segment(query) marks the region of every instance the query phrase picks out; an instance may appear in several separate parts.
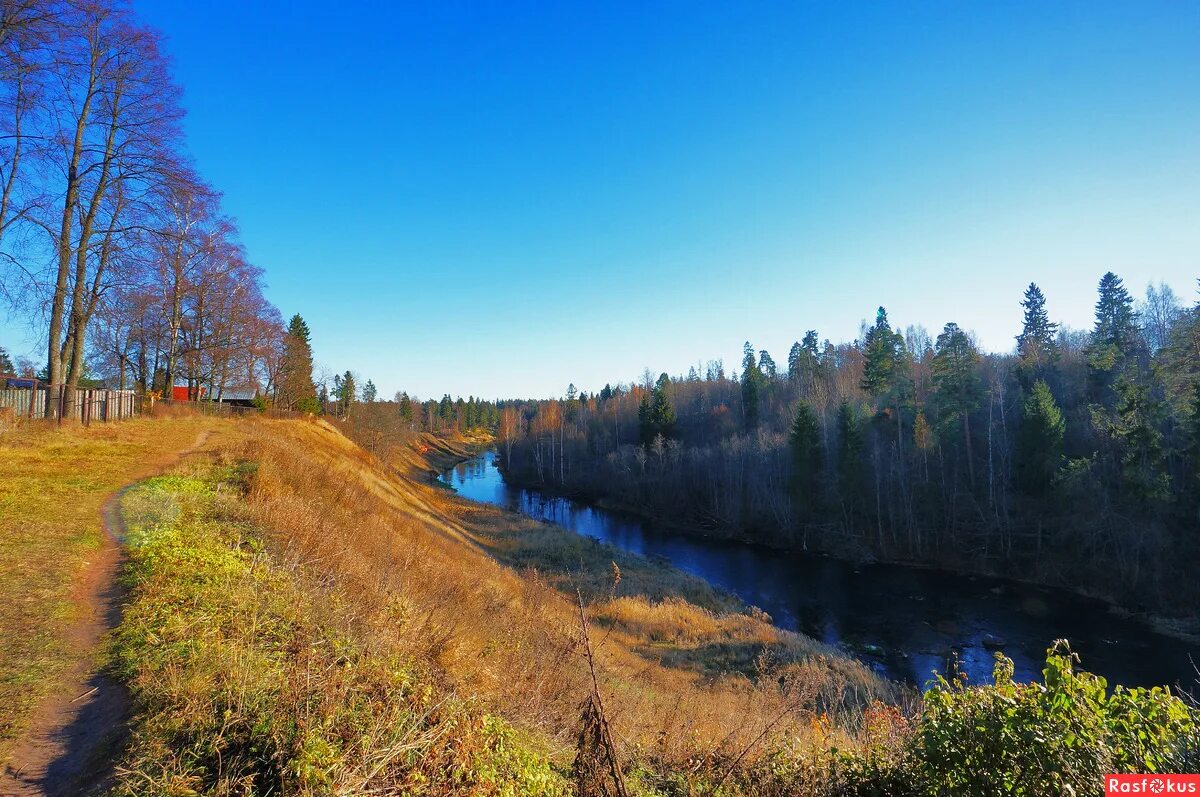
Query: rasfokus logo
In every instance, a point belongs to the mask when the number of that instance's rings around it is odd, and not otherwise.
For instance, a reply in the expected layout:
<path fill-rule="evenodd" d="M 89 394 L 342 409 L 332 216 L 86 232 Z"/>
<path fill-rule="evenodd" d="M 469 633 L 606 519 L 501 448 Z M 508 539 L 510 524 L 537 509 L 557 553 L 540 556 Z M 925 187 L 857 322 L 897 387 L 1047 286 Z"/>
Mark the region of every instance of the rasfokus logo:
<path fill-rule="evenodd" d="M 1165 774 L 1161 775 L 1123 774 L 1105 775 L 1105 795 L 1143 795 L 1200 794 L 1200 774 Z"/>

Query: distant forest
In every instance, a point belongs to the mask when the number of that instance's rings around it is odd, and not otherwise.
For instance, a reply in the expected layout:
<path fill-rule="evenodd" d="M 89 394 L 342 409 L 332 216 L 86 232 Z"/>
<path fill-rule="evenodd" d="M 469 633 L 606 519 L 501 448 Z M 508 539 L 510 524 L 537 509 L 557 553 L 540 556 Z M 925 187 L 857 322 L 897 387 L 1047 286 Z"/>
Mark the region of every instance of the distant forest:
<path fill-rule="evenodd" d="M 740 372 L 728 374 L 718 360 L 676 378 L 647 374 L 642 383 L 578 395 L 572 386 L 562 400 L 501 402 L 497 432 L 501 463 L 509 480 L 606 502 L 667 521 L 756 542 L 860 557 L 921 562 L 972 571 L 994 571 L 1101 594 L 1130 605 L 1183 614 L 1197 606 L 1200 555 L 1200 310 L 1183 306 L 1167 286 L 1152 287 L 1138 303 L 1114 273 L 1101 278 L 1092 331 L 1073 331 L 1052 323 L 1042 291 L 1032 283 L 1023 295 L 1023 327 L 1011 354 L 987 354 L 957 323 L 947 323 L 935 339 L 920 327 L 894 328 L 882 306 L 854 342 L 833 344 L 810 329 L 791 348 L 783 364 L 746 342 Z"/>

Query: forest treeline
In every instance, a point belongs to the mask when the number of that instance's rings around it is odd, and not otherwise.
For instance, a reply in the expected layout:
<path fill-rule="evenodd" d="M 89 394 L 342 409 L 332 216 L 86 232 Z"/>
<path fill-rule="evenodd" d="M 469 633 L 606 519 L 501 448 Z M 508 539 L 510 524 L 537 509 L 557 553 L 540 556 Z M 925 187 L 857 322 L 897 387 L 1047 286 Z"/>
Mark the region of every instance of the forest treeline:
<path fill-rule="evenodd" d="M 45 360 L 4 363 L 9 371 L 39 373 L 44 382 L 71 390 L 102 378 L 109 387 L 168 392 L 169 386 L 187 384 L 191 398 L 216 397 L 233 388 L 270 398 L 274 394 L 286 335 L 278 312 L 263 295 L 262 272 L 248 261 L 234 221 L 222 211 L 219 193 L 199 175 L 187 152 L 181 126 L 180 88 L 174 81 L 158 34 L 140 22 L 127 4 L 111 0 L 78 2 L 14 0 L 0 7 L 0 297 L 25 316 L 44 339 Z"/>
<path fill-rule="evenodd" d="M 1010 573 L 1050 583 L 1065 584 L 1162 610 L 1183 611 L 1196 605 L 1195 569 L 1200 562 L 1200 310 L 1182 306 L 1168 286 L 1150 287 L 1144 302 L 1136 302 L 1117 275 L 1108 272 L 1100 281 L 1092 331 L 1069 330 L 1051 322 L 1046 298 L 1035 283 L 1023 294 L 1023 327 L 1011 354 L 984 353 L 965 329 L 950 322 L 934 338 L 919 327 L 894 327 L 883 307 L 852 343 L 833 344 L 811 329 L 791 347 L 784 364 L 746 342 L 741 370 L 728 374 L 719 360 L 674 379 L 666 375 L 585 395 L 571 387 L 563 400 L 505 402 L 497 429 L 501 464 L 511 480 L 605 501 L 678 523 L 773 545 Z"/>

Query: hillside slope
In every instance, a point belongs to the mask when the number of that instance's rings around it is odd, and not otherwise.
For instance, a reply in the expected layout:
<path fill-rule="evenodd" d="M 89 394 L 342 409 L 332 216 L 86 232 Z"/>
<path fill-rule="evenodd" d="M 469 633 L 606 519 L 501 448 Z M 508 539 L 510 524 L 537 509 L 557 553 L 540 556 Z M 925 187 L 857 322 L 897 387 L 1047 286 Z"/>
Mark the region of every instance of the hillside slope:
<path fill-rule="evenodd" d="M 580 598 L 586 605 L 601 692 L 622 757 L 650 770 L 721 768 L 736 756 L 809 737 L 813 717 L 852 711 L 871 699 L 899 696 L 859 664 L 799 635 L 787 633 L 694 578 L 501 510 L 476 505 L 379 462 L 324 422 L 262 421 L 236 424 L 208 461 L 195 459 L 178 471 L 179 485 L 161 481 L 129 499 L 128 514 L 142 541 L 131 550 L 139 583 L 120 638 L 119 662 L 146 710 L 138 724 L 125 787 L 170 775 L 202 792 L 244 782 L 303 791 L 325 786 L 414 788 L 414 772 L 436 794 L 465 777 L 481 789 L 530 788 L 511 761 L 497 762 L 491 785 L 468 776 L 441 753 L 428 752 L 406 770 L 389 757 L 373 776 L 369 765 L 381 752 L 360 750 L 346 727 L 381 726 L 405 723 L 432 737 L 447 733 L 444 719 L 412 707 L 404 716 L 393 715 L 404 702 L 362 700 L 362 717 L 339 714 L 348 692 L 426 694 L 460 731 L 494 753 L 494 721 L 514 730 L 522 748 L 563 777 L 574 760 L 582 705 L 593 689 L 581 641 Z M 247 726 L 271 728 L 257 753 L 231 729 L 247 706 L 230 707 L 235 683 L 239 690 L 263 688 Z M 216 569 L 220 590 L 178 584 L 202 576 L 180 574 L 225 558 L 225 550 L 236 556 Z M 358 675 L 313 676 L 333 665 L 326 652 L 337 649 L 355 651 L 342 665 Z M 205 631 L 203 621 L 178 615 L 180 604 L 205 606 L 205 617 L 227 617 Z M 274 658 L 259 640 L 270 626 L 280 631 L 270 644 L 307 653 Z M 285 722 L 300 703 L 316 713 L 312 724 Z M 262 620 L 254 635 L 230 619 L 248 615 Z M 233 749 L 220 749 L 211 734 L 216 721 Z M 163 538 L 163 516 L 185 521 Z M 188 647 L 188 656 L 162 658 L 175 644 Z M 320 764 L 305 763 L 313 745 L 324 751 Z M 195 744 L 177 749 L 181 734 Z"/>

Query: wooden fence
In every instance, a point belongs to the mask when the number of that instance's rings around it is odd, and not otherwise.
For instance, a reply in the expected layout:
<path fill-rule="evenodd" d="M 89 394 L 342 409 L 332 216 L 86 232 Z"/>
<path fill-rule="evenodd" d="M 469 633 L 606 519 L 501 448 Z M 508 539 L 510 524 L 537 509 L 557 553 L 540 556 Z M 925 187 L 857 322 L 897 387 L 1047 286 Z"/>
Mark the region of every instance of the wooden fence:
<path fill-rule="evenodd" d="M 64 386 L 49 386 L 35 380 L 0 377 L 0 409 L 10 409 L 14 417 L 37 419 L 75 420 L 87 425 L 94 421 L 105 422 L 120 420 L 132 417 L 138 410 L 138 403 L 135 391 L 79 388 L 72 391 Z"/>

